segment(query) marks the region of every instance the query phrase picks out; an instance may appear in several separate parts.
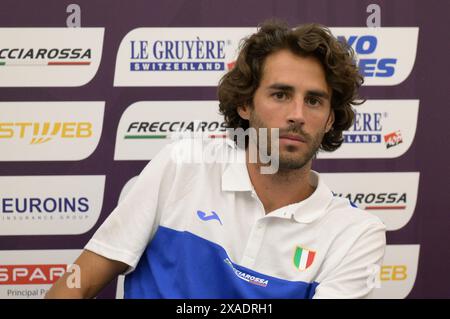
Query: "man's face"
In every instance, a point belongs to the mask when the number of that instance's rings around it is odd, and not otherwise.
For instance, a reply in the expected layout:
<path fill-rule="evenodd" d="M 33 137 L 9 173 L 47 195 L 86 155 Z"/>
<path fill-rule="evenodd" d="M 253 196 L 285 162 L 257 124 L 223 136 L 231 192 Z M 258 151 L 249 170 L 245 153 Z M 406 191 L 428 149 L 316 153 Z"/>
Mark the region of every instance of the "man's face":
<path fill-rule="evenodd" d="M 281 50 L 268 56 L 265 60 L 261 82 L 255 93 L 252 106 L 245 106 L 238 109 L 240 116 L 249 121 L 250 126 L 256 129 L 263 128 L 268 128 L 268 150 L 270 150 L 270 128 L 279 128 L 279 169 L 295 169 L 302 168 L 305 164 L 309 164 L 321 144 L 324 134 L 329 131 L 334 121 L 334 114 L 331 110 L 331 89 L 326 82 L 324 70 L 319 61 L 313 57 L 302 57 L 295 55 L 288 50 Z"/>

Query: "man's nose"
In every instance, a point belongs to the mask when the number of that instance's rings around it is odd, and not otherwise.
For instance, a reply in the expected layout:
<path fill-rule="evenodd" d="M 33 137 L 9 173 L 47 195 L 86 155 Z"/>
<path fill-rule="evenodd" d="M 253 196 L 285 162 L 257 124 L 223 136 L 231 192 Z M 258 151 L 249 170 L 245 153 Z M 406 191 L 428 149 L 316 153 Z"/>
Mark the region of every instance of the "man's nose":
<path fill-rule="evenodd" d="M 305 120 L 305 104 L 304 99 L 301 95 L 292 100 L 292 102 L 289 107 L 289 111 L 287 119 L 289 123 L 304 124 Z"/>

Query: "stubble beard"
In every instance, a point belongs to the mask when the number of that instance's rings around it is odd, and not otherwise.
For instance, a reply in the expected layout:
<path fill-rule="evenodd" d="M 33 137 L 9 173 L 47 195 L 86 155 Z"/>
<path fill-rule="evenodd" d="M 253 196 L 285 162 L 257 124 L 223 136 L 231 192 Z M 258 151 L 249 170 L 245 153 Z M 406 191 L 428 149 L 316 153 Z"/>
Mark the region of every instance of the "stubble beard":
<path fill-rule="evenodd" d="M 283 146 L 284 150 L 278 150 L 279 158 L 279 172 L 302 169 L 310 162 L 312 158 L 316 156 L 322 142 L 325 132 L 323 131 L 318 132 L 314 137 L 304 132 L 301 127 L 292 125 L 285 130 L 280 130 L 280 135 L 288 133 L 299 135 L 307 142 L 300 147 L 306 150 L 298 150 L 299 146 L 289 145 Z M 267 125 L 256 116 L 255 112 L 251 112 L 249 121 L 250 126 L 257 130 L 258 138 L 259 141 L 259 128 L 267 128 Z M 267 150 L 264 151 L 271 157 L 271 133 L 269 128 L 267 131 Z M 260 152 L 259 143 L 257 143 L 258 152 Z"/>

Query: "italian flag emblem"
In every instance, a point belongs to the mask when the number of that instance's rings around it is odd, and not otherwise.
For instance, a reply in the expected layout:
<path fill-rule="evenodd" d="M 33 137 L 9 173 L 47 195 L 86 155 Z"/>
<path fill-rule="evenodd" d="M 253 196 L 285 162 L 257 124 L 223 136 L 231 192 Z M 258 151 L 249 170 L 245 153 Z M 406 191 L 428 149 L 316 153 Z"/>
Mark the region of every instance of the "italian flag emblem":
<path fill-rule="evenodd" d="M 295 251 L 294 258 L 294 263 L 295 267 L 302 271 L 307 269 L 313 263 L 316 252 L 297 246 Z"/>

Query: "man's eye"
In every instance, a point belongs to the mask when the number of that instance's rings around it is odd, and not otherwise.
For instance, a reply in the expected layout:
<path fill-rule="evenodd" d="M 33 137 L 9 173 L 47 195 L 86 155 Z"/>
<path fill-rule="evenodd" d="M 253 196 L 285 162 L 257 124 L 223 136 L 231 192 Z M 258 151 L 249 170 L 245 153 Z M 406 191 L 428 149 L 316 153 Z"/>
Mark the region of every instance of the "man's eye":
<path fill-rule="evenodd" d="M 276 92 L 272 94 L 273 97 L 278 100 L 283 100 L 287 99 L 288 96 L 287 95 L 285 92 Z"/>
<path fill-rule="evenodd" d="M 321 105 L 321 100 L 313 97 L 309 97 L 311 98 L 307 98 L 307 102 L 309 105 L 316 106 Z"/>

